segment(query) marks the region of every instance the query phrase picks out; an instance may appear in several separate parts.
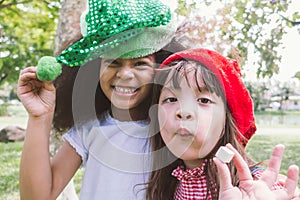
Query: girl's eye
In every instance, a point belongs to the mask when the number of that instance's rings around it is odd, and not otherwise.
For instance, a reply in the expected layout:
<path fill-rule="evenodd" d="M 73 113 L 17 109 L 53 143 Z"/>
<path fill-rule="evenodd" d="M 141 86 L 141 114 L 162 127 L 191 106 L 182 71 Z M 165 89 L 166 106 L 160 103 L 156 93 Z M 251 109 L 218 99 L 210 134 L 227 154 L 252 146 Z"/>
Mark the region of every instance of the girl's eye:
<path fill-rule="evenodd" d="M 166 98 L 161 102 L 166 103 L 170 103 L 178 101 L 177 100 L 177 98 L 171 97 L 167 98 Z"/>
<path fill-rule="evenodd" d="M 104 65 L 106 65 L 108 67 L 114 68 L 119 66 L 119 62 L 116 60 L 106 60 L 104 61 Z"/>
<path fill-rule="evenodd" d="M 139 61 L 134 64 L 135 68 L 140 69 L 146 69 L 150 67 L 151 68 L 153 67 L 148 63 L 143 61 Z"/>
<path fill-rule="evenodd" d="M 139 61 L 135 63 L 135 66 L 139 66 L 148 65 L 147 63 L 142 61 Z"/>
<path fill-rule="evenodd" d="M 197 101 L 202 104 L 207 104 L 213 102 L 209 99 L 205 98 L 199 98 Z"/>

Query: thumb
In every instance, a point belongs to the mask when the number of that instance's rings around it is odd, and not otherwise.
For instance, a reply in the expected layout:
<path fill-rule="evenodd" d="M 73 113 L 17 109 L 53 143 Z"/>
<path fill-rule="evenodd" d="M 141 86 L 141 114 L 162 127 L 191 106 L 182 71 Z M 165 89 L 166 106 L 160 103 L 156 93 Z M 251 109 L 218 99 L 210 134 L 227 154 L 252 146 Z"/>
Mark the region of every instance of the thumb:
<path fill-rule="evenodd" d="M 43 82 L 44 88 L 49 91 L 55 91 L 55 87 L 53 83 L 54 82 Z"/>
<path fill-rule="evenodd" d="M 242 199 L 242 197 L 241 193 L 237 187 L 233 187 L 233 186 L 231 182 L 231 177 L 230 172 L 226 164 L 221 161 L 217 158 L 215 157 L 213 160 L 217 167 L 219 176 L 220 184 L 219 199 L 227 200 L 238 200 Z"/>
<path fill-rule="evenodd" d="M 217 167 L 219 176 L 220 186 L 220 192 L 223 192 L 232 188 L 233 188 L 233 185 L 232 185 L 230 172 L 227 165 L 218 159 L 219 158 L 214 157 L 213 160 Z"/>

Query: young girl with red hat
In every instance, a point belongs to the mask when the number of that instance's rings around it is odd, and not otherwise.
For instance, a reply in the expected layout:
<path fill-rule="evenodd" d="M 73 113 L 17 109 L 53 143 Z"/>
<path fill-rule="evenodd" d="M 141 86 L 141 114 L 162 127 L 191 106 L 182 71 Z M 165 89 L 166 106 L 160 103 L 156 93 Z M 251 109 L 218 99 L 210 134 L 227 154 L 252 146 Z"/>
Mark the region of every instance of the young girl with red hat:
<path fill-rule="evenodd" d="M 237 62 L 226 58 L 214 51 L 206 49 L 192 49 L 173 54 L 163 62 L 157 73 L 153 102 L 152 117 L 150 128 L 152 136 L 153 160 L 153 171 L 147 188 L 147 199 L 163 200 L 168 199 L 184 200 L 207 199 L 278 199 L 282 200 L 295 198 L 295 191 L 298 180 L 298 167 L 294 165 L 289 168 L 287 178 L 284 185 L 276 181 L 284 148 L 282 144 L 275 147 L 267 169 L 264 171 L 247 156 L 244 149 L 248 141 L 256 130 L 254 119 L 252 100 L 248 91 L 242 81 L 239 67 Z M 215 154 L 221 146 L 225 146 L 234 154 L 233 161 L 226 164 L 215 158 Z"/>

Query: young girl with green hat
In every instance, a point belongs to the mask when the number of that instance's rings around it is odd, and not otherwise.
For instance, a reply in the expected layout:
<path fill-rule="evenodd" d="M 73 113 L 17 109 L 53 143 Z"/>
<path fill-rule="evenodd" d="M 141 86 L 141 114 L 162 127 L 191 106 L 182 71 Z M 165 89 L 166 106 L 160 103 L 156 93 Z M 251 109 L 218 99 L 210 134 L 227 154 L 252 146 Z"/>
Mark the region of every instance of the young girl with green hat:
<path fill-rule="evenodd" d="M 88 10 L 82 16 L 81 30 L 84 37 L 69 47 L 56 57 L 56 62 L 64 64 L 62 74 L 53 82 L 46 80 L 41 82 L 37 77 L 37 67 L 29 67 L 21 71 L 18 83 L 18 95 L 28 113 L 28 121 L 20 167 L 20 191 L 21 199 L 55 199 L 74 175 L 81 165 L 85 168 L 80 195 L 81 199 L 145 199 L 144 183 L 148 181 L 150 171 L 149 166 L 149 148 L 148 129 L 149 124 L 148 113 L 152 91 L 152 82 L 156 65 L 173 52 L 182 49 L 177 46 L 173 46 L 173 38 L 176 28 L 169 8 L 157 0 L 88 0 Z M 49 154 L 49 137 L 52 128 L 62 132 L 69 130 L 63 137 L 65 141 L 56 155 L 51 160 Z M 47 70 L 43 69 L 38 77 L 50 77 Z"/>
<path fill-rule="evenodd" d="M 245 146 L 256 130 L 251 96 L 241 78 L 241 73 L 237 62 L 227 58 L 216 52 L 208 49 L 199 48 L 187 50 L 173 54 L 164 61 L 157 73 L 154 89 L 153 102 L 156 106 L 152 114 L 151 128 L 153 157 L 153 170 L 147 191 L 147 199 L 163 200 L 168 199 L 183 200 L 254 199 L 278 199 L 283 200 L 300 198 L 294 194 L 297 187 L 299 171 L 298 167 L 294 165 L 288 169 L 287 178 L 284 184 L 277 182 L 277 178 L 283 153 L 283 145 L 276 146 L 271 157 L 268 167 L 265 171 L 250 159 L 245 152 Z M 233 162 L 226 158 L 228 154 L 233 156 Z M 218 153 L 221 146 L 225 153 Z"/>

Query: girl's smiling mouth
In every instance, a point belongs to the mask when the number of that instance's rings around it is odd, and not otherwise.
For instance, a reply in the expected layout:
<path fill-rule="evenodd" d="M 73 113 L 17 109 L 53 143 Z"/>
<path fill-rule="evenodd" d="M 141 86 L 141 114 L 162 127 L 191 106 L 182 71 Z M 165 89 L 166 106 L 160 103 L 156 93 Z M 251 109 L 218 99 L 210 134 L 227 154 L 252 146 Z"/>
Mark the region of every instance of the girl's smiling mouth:
<path fill-rule="evenodd" d="M 126 87 L 112 86 L 113 90 L 118 93 L 127 94 L 133 94 L 137 92 L 139 88 Z"/>

